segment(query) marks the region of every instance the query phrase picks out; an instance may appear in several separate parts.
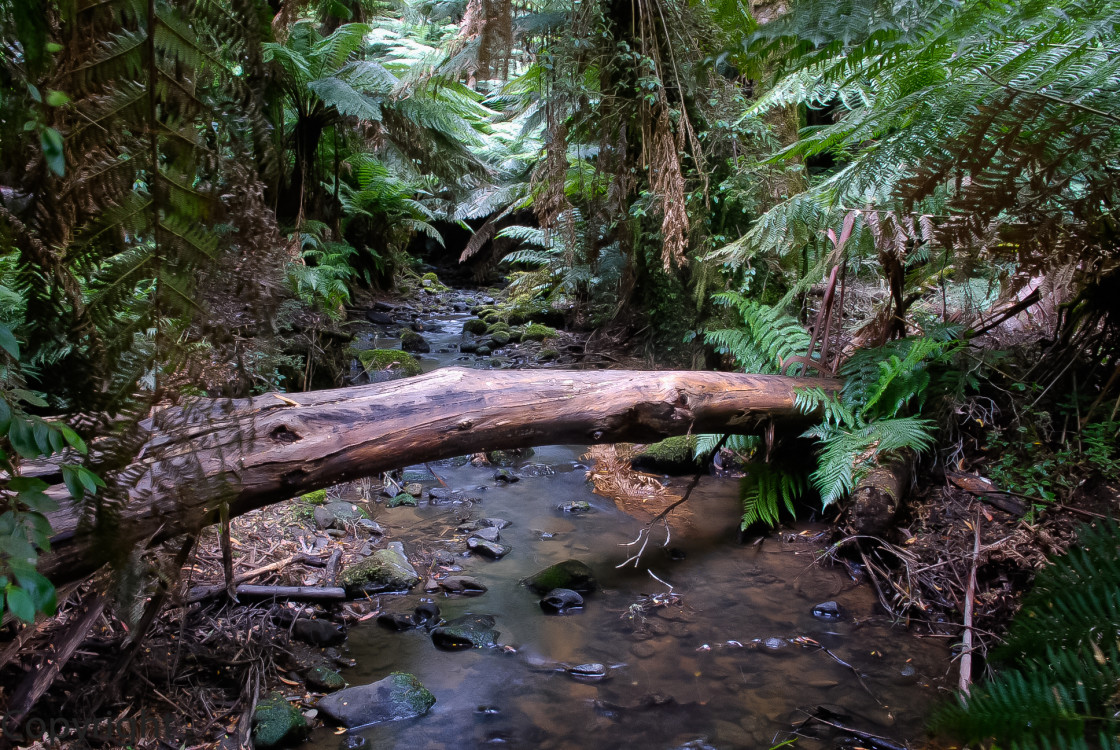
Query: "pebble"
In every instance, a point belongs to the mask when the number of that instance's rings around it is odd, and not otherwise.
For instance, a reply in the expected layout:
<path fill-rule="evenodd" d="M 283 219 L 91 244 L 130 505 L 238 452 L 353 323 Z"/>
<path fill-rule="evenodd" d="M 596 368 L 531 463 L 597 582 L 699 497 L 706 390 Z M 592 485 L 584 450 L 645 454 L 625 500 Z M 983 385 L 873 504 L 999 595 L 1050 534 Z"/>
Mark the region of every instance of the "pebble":
<path fill-rule="evenodd" d="M 654 656 L 657 652 L 657 647 L 652 643 L 648 641 L 645 641 L 633 644 L 630 648 L 630 652 L 635 656 L 641 659 L 646 659 Z"/>

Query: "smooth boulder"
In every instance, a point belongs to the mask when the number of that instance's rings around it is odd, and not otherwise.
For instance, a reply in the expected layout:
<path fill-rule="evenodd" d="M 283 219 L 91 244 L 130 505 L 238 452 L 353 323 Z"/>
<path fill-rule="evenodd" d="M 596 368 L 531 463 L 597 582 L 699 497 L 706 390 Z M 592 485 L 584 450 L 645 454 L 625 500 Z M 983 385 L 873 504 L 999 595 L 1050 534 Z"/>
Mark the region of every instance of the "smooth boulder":
<path fill-rule="evenodd" d="M 584 601 L 582 596 L 574 590 L 563 588 L 558 588 L 550 591 L 540 600 L 539 604 L 541 608 L 547 612 L 553 613 L 562 614 L 572 609 L 582 608 Z"/>
<path fill-rule="evenodd" d="M 412 674 L 397 672 L 375 683 L 347 688 L 320 699 L 316 706 L 323 715 L 344 727 L 351 728 L 421 716 L 427 713 L 437 700 Z"/>
<path fill-rule="evenodd" d="M 494 647 L 498 645 L 497 639 L 500 634 L 494 629 L 495 619 L 489 615 L 480 615 L 468 614 L 450 621 L 444 625 L 432 630 L 431 635 L 434 644 L 441 649 L 450 650 L 465 650 L 473 648 L 483 648 Z"/>

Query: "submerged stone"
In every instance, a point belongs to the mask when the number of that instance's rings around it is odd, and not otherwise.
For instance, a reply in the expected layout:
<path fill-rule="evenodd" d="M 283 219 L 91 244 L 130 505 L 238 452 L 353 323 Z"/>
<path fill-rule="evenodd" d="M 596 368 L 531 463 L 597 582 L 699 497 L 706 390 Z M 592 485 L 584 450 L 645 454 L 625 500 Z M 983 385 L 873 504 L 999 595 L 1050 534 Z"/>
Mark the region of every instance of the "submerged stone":
<path fill-rule="evenodd" d="M 412 629 L 416 627 L 416 623 L 411 615 L 402 613 L 383 613 L 377 617 L 377 624 L 386 629 L 399 632 Z"/>
<path fill-rule="evenodd" d="M 812 615 L 818 619 L 827 620 L 833 620 L 840 619 L 842 615 L 841 607 L 834 601 L 828 601 L 815 605 L 812 610 Z"/>
<path fill-rule="evenodd" d="M 403 545 L 399 542 L 391 542 L 387 548 L 375 551 L 370 557 L 346 568 L 339 577 L 339 584 L 352 594 L 361 591 L 372 593 L 388 591 L 406 591 L 419 582 L 420 577 L 405 555 Z"/>
<path fill-rule="evenodd" d="M 397 672 L 375 683 L 347 688 L 321 699 L 316 707 L 331 720 L 348 728 L 417 717 L 426 714 L 437 700 L 412 674 Z"/>
<path fill-rule="evenodd" d="M 450 576 L 438 582 L 440 588 L 449 593 L 468 595 L 479 595 L 487 591 L 487 587 L 475 578 L 468 576 Z"/>
<path fill-rule="evenodd" d="M 539 602 L 541 608 L 547 612 L 561 614 L 571 609 L 582 608 L 584 601 L 582 596 L 574 590 L 563 588 L 559 588 L 549 591 Z"/>
<path fill-rule="evenodd" d="M 598 587 L 592 571 L 586 564 L 578 560 L 570 559 L 553 565 L 523 580 L 524 584 L 531 590 L 543 596 L 554 589 L 568 589 L 582 593 L 592 592 Z"/>
<path fill-rule="evenodd" d="M 452 620 L 444 625 L 433 629 L 431 634 L 433 642 L 437 647 L 447 650 L 464 650 L 474 648 L 494 647 L 498 645 L 497 640 L 499 632 L 494 629 L 495 619 L 489 615 L 480 615 L 468 614 Z"/>
<path fill-rule="evenodd" d="M 279 693 L 275 693 L 268 699 L 257 703 L 252 720 L 253 728 L 252 732 L 254 746 L 258 748 L 273 748 L 297 744 L 307 738 L 310 733 L 310 728 L 300 710 L 289 703 Z"/>
<path fill-rule="evenodd" d="M 582 500 L 578 500 L 558 505 L 557 509 L 566 513 L 583 513 L 590 512 L 592 508 L 589 502 Z"/>

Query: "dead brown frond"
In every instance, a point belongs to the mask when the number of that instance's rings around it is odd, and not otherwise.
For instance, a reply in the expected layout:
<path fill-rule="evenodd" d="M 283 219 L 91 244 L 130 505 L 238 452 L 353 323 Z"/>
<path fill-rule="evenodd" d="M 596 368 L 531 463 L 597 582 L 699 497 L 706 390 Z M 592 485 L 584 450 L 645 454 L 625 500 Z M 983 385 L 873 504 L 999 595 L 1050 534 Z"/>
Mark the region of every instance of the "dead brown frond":
<path fill-rule="evenodd" d="M 593 485 L 595 493 L 612 499 L 621 510 L 642 520 L 650 520 L 682 496 L 662 484 L 657 477 L 634 470 L 629 462 L 639 451 L 635 446 L 627 444 L 592 446 L 584 458 L 593 460 L 592 468 L 586 474 Z M 686 522 L 689 514 L 687 506 L 683 506 L 678 518 Z"/>

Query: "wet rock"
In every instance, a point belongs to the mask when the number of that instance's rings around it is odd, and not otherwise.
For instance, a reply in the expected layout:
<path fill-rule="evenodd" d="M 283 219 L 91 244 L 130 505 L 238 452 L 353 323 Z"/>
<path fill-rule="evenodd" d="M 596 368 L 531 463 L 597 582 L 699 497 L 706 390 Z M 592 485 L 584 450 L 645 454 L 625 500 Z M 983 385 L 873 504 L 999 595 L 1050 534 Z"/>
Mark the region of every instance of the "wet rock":
<path fill-rule="evenodd" d="M 604 679 L 607 674 L 607 667 L 601 663 L 586 663 L 569 668 L 568 672 L 571 676 L 582 681 L 598 681 Z"/>
<path fill-rule="evenodd" d="M 499 348 L 508 344 L 511 338 L 511 334 L 506 331 L 498 330 L 493 333 L 490 338 L 490 341 L 492 348 Z"/>
<path fill-rule="evenodd" d="M 383 613 L 377 617 L 377 624 L 386 629 L 398 632 L 410 630 L 416 627 L 416 623 L 411 614 L 397 613 Z"/>
<path fill-rule="evenodd" d="M 346 634 L 336 625 L 328 621 L 303 618 L 295 621 L 291 632 L 293 637 L 307 644 L 320 647 L 339 644 L 345 640 Z"/>
<path fill-rule="evenodd" d="M 423 492 L 423 485 L 418 482 L 410 482 L 402 485 L 402 491 L 416 497 L 420 497 Z"/>
<path fill-rule="evenodd" d="M 401 329 L 399 335 L 401 342 L 401 349 L 405 351 L 417 353 L 430 353 L 430 344 L 418 333 L 409 329 Z"/>
<path fill-rule="evenodd" d="M 454 494 L 451 489 L 443 487 L 434 487 L 428 490 L 429 504 L 442 504 L 451 502 L 454 498 Z"/>
<path fill-rule="evenodd" d="M 578 593 L 570 589 L 562 588 L 558 588 L 550 591 L 540 600 L 539 604 L 541 608 L 547 612 L 562 614 L 569 610 L 583 607 L 584 601 L 582 596 Z"/>
<path fill-rule="evenodd" d="M 439 622 L 440 618 L 440 610 L 438 606 L 430 602 L 423 602 L 414 609 L 413 618 L 417 625 L 431 625 Z"/>
<path fill-rule="evenodd" d="M 486 526 L 487 526 L 499 529 L 505 529 L 511 525 L 511 521 L 501 518 L 484 518 L 480 521 Z"/>
<path fill-rule="evenodd" d="M 673 547 L 668 550 L 667 554 L 670 560 L 675 561 L 681 561 L 685 559 L 686 555 L 685 551 L 677 547 Z"/>
<path fill-rule="evenodd" d="M 387 548 L 375 551 L 370 557 L 346 568 L 339 577 L 339 584 L 351 593 L 363 592 L 372 593 L 407 590 L 419 582 L 420 577 L 405 555 L 403 545 L 399 542 L 391 542 Z"/>
<path fill-rule="evenodd" d="M 340 750 L 360 750 L 368 745 L 368 740 L 364 736 L 356 734 L 347 734 L 340 742 L 339 746 Z"/>
<path fill-rule="evenodd" d="M 812 610 L 812 615 L 818 619 L 827 620 L 836 620 L 842 618 L 842 612 L 840 606 L 834 601 L 828 601 L 815 605 Z"/>
<path fill-rule="evenodd" d="M 566 513 L 584 513 L 589 512 L 593 509 L 587 501 L 579 500 L 562 504 L 557 506 L 557 509 Z"/>
<path fill-rule="evenodd" d="M 788 641 L 784 639 L 776 637 L 770 637 L 759 641 L 759 646 L 764 650 L 775 652 L 781 651 L 788 648 L 790 645 Z"/>
<path fill-rule="evenodd" d="M 473 538 L 476 538 L 491 542 L 498 542 L 500 539 L 500 534 L 499 529 L 493 527 L 484 527 L 474 531 L 469 535 Z"/>
<path fill-rule="evenodd" d="M 416 507 L 418 504 L 416 497 L 409 493 L 404 492 L 400 492 L 390 499 L 386 504 L 386 508 L 392 508 L 404 506 L 409 507 Z"/>
<path fill-rule="evenodd" d="M 500 559 L 512 551 L 512 548 L 495 542 L 491 542 L 483 539 L 473 537 L 468 540 L 468 547 L 473 552 L 492 559 Z"/>
<path fill-rule="evenodd" d="M 383 536 L 385 532 L 383 528 L 376 522 L 370 519 L 364 518 L 357 521 L 357 526 L 368 534 L 376 536 Z"/>
<path fill-rule="evenodd" d="M 435 702 L 435 698 L 414 675 L 398 672 L 372 684 L 350 687 L 323 698 L 318 702 L 317 707 L 323 714 L 335 722 L 349 728 L 416 717 L 426 714 Z"/>
<path fill-rule="evenodd" d="M 455 557 L 450 551 L 441 549 L 434 552 L 432 558 L 433 563 L 440 565 L 446 566 L 455 565 Z"/>
<path fill-rule="evenodd" d="M 503 483 L 514 483 L 519 481 L 519 477 L 507 468 L 498 469 L 493 476 L 494 480 Z"/>
<path fill-rule="evenodd" d="M 344 538 L 347 534 L 346 530 L 338 529 L 327 529 L 326 532 L 327 535 L 333 538 Z"/>
<path fill-rule="evenodd" d="M 556 472 L 552 467 L 544 464 L 529 464 L 520 468 L 519 473 L 525 477 L 534 477 L 553 476 Z"/>
<path fill-rule="evenodd" d="M 440 588 L 449 593 L 467 595 L 479 595 L 487 592 L 487 587 L 475 578 L 468 576 L 449 576 L 439 582 Z"/>
<path fill-rule="evenodd" d="M 475 709 L 475 713 L 484 716 L 492 716 L 500 714 L 501 712 L 500 708 L 490 705 L 480 705 Z"/>
<path fill-rule="evenodd" d="M 280 693 L 274 693 L 269 699 L 258 702 L 253 715 L 252 724 L 253 743 L 256 748 L 271 748 L 300 743 L 310 735 L 310 728 L 300 710 L 286 701 Z"/>
<path fill-rule="evenodd" d="M 465 340 L 459 344 L 459 350 L 464 353 L 476 353 L 480 346 L 480 345 L 477 341 Z"/>
<path fill-rule="evenodd" d="M 395 323 L 393 316 L 386 312 L 374 310 L 367 310 L 365 315 L 369 322 L 380 325 L 391 325 Z"/>
<path fill-rule="evenodd" d="M 346 523 L 357 522 L 365 518 L 365 512 L 356 504 L 341 502 L 333 502 L 325 505 L 316 507 L 314 511 L 314 517 L 317 527 L 321 529 L 343 529 Z"/>
<path fill-rule="evenodd" d="M 452 620 L 444 625 L 433 629 L 431 635 L 433 642 L 437 647 L 447 650 L 464 650 L 474 648 L 494 647 L 498 645 L 497 640 L 499 632 L 494 629 L 495 620 L 492 616 L 468 614 Z"/>
<path fill-rule="evenodd" d="M 332 692 L 344 688 L 346 684 L 345 681 L 339 673 L 323 666 L 316 666 L 308 671 L 305 678 L 308 685 L 313 688 L 321 692 Z"/>
<path fill-rule="evenodd" d="M 570 559 L 553 565 L 523 580 L 524 585 L 536 593 L 544 595 L 556 588 L 567 589 L 582 593 L 593 592 L 597 587 L 597 583 L 590 568 L 584 563 L 578 560 Z"/>
<path fill-rule="evenodd" d="M 657 652 L 657 647 L 648 641 L 645 641 L 633 644 L 630 648 L 630 652 L 635 656 L 641 659 L 646 659 L 654 656 Z"/>
<path fill-rule="evenodd" d="M 479 356 L 486 356 L 490 355 L 491 351 L 490 347 L 485 345 L 481 345 L 476 350 L 476 354 Z"/>

